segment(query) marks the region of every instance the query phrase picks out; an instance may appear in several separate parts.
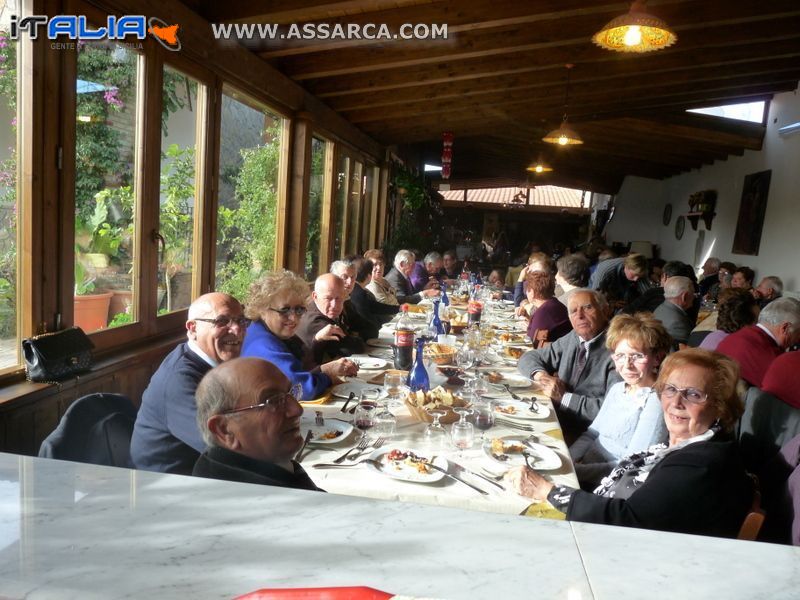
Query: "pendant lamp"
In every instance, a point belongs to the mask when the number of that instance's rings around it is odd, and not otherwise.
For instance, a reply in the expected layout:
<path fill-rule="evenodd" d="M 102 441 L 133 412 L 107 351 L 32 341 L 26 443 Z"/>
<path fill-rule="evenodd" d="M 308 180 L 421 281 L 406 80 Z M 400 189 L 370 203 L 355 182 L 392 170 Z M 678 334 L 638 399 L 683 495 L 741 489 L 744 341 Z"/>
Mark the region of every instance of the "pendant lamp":
<path fill-rule="evenodd" d="M 597 33 L 591 38 L 594 43 L 604 49 L 621 52 L 642 53 L 654 51 L 666 48 L 674 44 L 677 40 L 677 35 L 663 20 L 645 11 L 646 0 L 633 0 L 629 12 L 614 19 L 608 23 Z"/>
<path fill-rule="evenodd" d="M 571 69 L 575 66 L 572 64 L 565 65 L 567 72 L 567 79 L 565 95 L 564 112 L 561 125 L 556 129 L 551 131 L 541 139 L 542 141 L 563 146 L 584 144 L 577 132 L 568 126 L 568 122 L 567 112 L 570 88 L 570 75 Z"/>

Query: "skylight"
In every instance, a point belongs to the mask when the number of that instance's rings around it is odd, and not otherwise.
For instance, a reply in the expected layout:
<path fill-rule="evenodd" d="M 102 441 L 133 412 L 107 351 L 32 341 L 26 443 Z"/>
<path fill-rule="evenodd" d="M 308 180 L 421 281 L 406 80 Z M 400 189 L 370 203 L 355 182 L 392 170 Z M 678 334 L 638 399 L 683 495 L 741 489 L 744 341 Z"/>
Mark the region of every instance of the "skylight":
<path fill-rule="evenodd" d="M 442 169 L 441 165 L 426 164 L 428 163 L 424 164 L 424 172 L 441 171 Z"/>
<path fill-rule="evenodd" d="M 709 115 L 724 118 L 760 123 L 764 122 L 765 101 L 754 102 L 712 107 L 686 110 L 690 112 Z"/>

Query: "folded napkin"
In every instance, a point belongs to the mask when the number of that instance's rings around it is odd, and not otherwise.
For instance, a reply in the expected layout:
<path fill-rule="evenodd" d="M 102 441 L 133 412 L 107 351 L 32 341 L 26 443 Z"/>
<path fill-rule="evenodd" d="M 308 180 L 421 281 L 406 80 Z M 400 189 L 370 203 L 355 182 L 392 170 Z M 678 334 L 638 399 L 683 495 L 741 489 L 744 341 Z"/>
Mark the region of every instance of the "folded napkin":
<path fill-rule="evenodd" d="M 557 520 L 566 520 L 566 515 L 552 507 L 548 502 L 533 503 L 523 512 L 523 516 L 527 516 Z"/>

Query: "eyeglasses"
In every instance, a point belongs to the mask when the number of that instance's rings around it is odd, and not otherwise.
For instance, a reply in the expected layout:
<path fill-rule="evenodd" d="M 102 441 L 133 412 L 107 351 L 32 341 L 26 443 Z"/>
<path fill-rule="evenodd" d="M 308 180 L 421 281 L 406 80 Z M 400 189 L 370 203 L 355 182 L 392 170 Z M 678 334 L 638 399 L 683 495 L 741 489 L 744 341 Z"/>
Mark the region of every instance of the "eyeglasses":
<path fill-rule="evenodd" d="M 288 307 L 284 307 L 279 309 L 275 309 L 270 307 L 269 306 L 267 310 L 277 313 L 283 318 L 287 318 L 291 313 L 298 317 L 302 317 L 307 311 L 307 307 L 300 305 L 298 306 Z"/>
<path fill-rule="evenodd" d="M 289 392 L 281 393 L 276 394 L 267 398 L 261 403 L 244 407 L 224 411 L 219 414 L 225 415 L 238 413 L 254 409 L 259 409 L 264 408 L 271 413 L 276 413 L 285 410 L 286 404 L 290 399 L 300 402 L 302 398 L 302 387 L 299 383 L 292 386 Z"/>
<path fill-rule="evenodd" d="M 239 317 L 235 318 L 224 315 L 222 315 L 213 319 L 209 318 L 195 318 L 194 321 L 198 321 L 211 323 L 218 328 L 228 328 L 237 325 L 241 330 L 246 328 L 250 325 L 251 320 L 244 317 Z"/>
<path fill-rule="evenodd" d="M 644 363 L 648 358 L 648 356 L 642 353 L 634 353 L 628 354 L 620 353 L 616 353 L 612 355 L 613 362 L 623 362 L 627 364 L 632 361 L 633 363 L 638 364 Z"/>
<path fill-rule="evenodd" d="M 668 400 L 673 400 L 679 396 L 688 403 L 695 404 L 702 404 L 707 400 L 708 394 L 705 392 L 696 388 L 691 387 L 687 388 L 679 388 L 671 384 L 665 384 L 660 392 L 660 398 Z"/>

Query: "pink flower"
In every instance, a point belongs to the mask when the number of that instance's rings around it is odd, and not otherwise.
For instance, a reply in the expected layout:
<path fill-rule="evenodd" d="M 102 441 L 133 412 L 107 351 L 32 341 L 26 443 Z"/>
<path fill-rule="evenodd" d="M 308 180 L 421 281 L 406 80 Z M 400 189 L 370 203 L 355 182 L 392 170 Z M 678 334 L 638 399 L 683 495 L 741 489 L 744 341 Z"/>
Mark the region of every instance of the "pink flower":
<path fill-rule="evenodd" d="M 6 48 L 8 44 L 5 38 L 0 38 L 0 48 Z"/>
<path fill-rule="evenodd" d="M 1 54 L 0 55 L 0 62 L 5 62 L 7 58 L 5 55 Z"/>
<path fill-rule="evenodd" d="M 15 115 L 11 120 L 11 124 L 12 126 L 16 126 L 17 124 L 17 118 Z"/>

